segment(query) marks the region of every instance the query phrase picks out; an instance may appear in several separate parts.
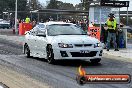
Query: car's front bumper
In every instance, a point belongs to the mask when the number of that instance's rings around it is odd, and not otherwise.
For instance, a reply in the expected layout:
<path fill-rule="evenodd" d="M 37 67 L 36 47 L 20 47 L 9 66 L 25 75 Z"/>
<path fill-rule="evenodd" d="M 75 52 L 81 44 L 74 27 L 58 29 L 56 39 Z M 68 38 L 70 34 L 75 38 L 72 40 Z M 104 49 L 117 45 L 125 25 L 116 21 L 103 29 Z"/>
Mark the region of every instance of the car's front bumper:
<path fill-rule="evenodd" d="M 55 48 L 53 49 L 54 55 L 54 59 L 75 59 L 88 60 L 86 59 L 90 60 L 88 59 L 102 58 L 102 51 L 103 53 L 102 47 L 92 48 L 87 48 L 83 47 L 85 48 Z M 83 50 L 86 51 L 90 51 L 86 53 L 81 53 L 79 52 Z"/>

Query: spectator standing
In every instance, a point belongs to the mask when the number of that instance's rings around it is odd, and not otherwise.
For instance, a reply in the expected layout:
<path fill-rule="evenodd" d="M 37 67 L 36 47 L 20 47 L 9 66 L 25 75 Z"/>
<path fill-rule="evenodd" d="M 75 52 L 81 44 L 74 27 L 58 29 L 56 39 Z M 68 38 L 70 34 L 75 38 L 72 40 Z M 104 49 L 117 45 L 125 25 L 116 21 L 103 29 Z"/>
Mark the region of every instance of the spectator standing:
<path fill-rule="evenodd" d="M 108 33 L 107 40 L 107 51 L 109 51 L 110 47 L 110 42 L 112 38 L 113 40 L 115 51 L 119 51 L 117 47 L 116 37 L 117 29 L 117 22 L 115 18 L 114 19 L 114 14 L 111 13 L 110 12 L 109 17 L 106 22 L 106 25 L 108 29 L 107 28 Z"/>
<path fill-rule="evenodd" d="M 30 23 L 30 18 L 27 16 L 25 20 L 25 23 Z"/>

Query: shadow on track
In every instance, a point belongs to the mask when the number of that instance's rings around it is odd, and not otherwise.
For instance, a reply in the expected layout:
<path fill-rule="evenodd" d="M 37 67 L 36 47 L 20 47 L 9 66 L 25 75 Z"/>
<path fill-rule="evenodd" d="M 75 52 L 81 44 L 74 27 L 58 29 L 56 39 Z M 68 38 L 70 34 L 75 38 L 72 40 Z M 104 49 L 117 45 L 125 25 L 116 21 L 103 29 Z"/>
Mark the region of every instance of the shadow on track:
<path fill-rule="evenodd" d="M 91 61 L 79 60 L 74 59 L 76 60 L 67 60 L 63 59 L 65 60 L 56 60 L 54 64 L 51 65 L 64 66 L 68 66 L 75 67 L 79 67 L 80 65 L 84 67 L 91 66 L 91 67 L 94 66 L 102 66 L 102 64 L 100 63 L 95 64 L 90 62 Z M 47 63 L 47 60 L 43 58 L 33 57 L 29 58 L 32 59 L 33 59 Z"/>
<path fill-rule="evenodd" d="M 88 61 L 82 60 L 57 60 L 55 64 L 55 65 L 66 66 L 79 67 L 80 65 L 84 67 L 87 66 L 85 67 L 90 66 L 101 66 L 101 64 L 99 63 L 95 64 Z"/>

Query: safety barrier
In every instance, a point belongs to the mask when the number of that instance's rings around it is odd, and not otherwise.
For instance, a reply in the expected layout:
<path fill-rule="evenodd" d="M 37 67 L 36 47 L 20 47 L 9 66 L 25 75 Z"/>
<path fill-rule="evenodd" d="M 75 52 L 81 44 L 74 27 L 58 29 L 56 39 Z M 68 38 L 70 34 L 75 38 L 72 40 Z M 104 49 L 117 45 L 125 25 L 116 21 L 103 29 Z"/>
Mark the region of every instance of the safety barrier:
<path fill-rule="evenodd" d="M 28 31 L 32 29 L 32 25 L 29 23 L 19 23 L 19 35 L 24 35 L 26 31 Z"/>
<path fill-rule="evenodd" d="M 88 27 L 88 31 L 90 34 L 90 36 L 97 38 L 99 41 L 100 39 L 100 34 L 101 30 L 100 27 Z"/>

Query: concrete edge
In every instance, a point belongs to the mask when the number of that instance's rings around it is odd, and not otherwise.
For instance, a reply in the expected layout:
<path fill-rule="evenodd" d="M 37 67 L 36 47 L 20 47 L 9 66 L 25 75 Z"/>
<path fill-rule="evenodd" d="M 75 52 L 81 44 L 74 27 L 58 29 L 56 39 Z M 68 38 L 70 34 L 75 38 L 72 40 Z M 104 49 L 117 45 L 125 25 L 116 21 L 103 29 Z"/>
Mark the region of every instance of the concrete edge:
<path fill-rule="evenodd" d="M 128 58 L 120 56 L 118 56 L 104 52 L 103 53 L 103 57 L 107 57 L 106 58 L 118 60 L 128 62 L 132 62 L 132 58 Z"/>

